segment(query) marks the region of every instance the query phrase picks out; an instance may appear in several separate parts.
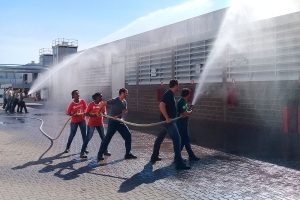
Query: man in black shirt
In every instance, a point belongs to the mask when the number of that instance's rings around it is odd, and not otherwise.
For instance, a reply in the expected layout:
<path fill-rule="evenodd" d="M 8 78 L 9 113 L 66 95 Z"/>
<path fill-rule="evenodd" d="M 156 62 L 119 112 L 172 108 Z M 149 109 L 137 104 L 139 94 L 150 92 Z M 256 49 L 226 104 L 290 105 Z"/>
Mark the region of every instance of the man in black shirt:
<path fill-rule="evenodd" d="M 132 154 L 131 151 L 131 134 L 127 126 L 123 123 L 119 121 L 113 119 L 109 119 L 107 133 L 101 143 L 101 145 L 98 154 L 98 158 L 97 156 L 98 162 L 104 160 L 103 155 L 107 150 L 107 148 L 112 138 L 116 131 L 120 133 L 122 137 L 125 141 L 125 146 L 126 150 L 125 159 L 136 159 L 137 157 Z M 128 90 L 124 88 L 123 88 L 119 90 L 119 97 L 117 97 L 106 102 L 104 101 L 103 105 L 107 105 L 111 106 L 111 116 L 115 117 L 116 118 L 122 118 L 123 114 L 128 112 L 127 105 L 126 97 L 128 96 Z"/>
<path fill-rule="evenodd" d="M 181 156 L 181 143 L 177 125 L 175 121 L 172 122 L 171 119 L 176 117 L 177 113 L 176 104 L 175 100 L 174 95 L 178 90 L 179 85 L 177 80 L 171 80 L 169 84 L 170 89 L 166 92 L 165 92 L 159 105 L 160 110 L 161 114 L 161 119 L 167 121 L 164 125 L 164 130 L 161 131 L 156 139 L 154 144 L 153 153 L 151 157 L 151 163 L 156 163 L 154 162 L 160 159 L 158 158 L 160 145 L 165 137 L 167 132 L 169 134 L 173 142 L 174 151 L 175 155 L 175 159 L 176 169 L 190 169 L 190 167 L 185 164 Z"/>
<path fill-rule="evenodd" d="M 190 91 L 188 88 L 184 88 L 181 93 L 181 97 L 178 101 L 177 103 L 177 107 L 178 111 L 177 112 L 177 116 L 182 116 L 182 118 L 178 119 L 176 123 L 178 128 L 179 133 L 181 138 L 181 152 L 183 148 L 184 147 L 185 147 L 188 153 L 190 162 L 191 161 L 198 161 L 199 159 L 194 153 L 192 150 L 189 137 L 188 127 L 188 123 L 189 117 L 192 113 L 192 112 L 187 103 L 188 99 L 190 95 Z M 159 158 L 159 150 L 162 143 L 165 137 L 166 137 L 167 132 L 164 128 L 161 132 L 155 143 L 155 148 L 152 155 L 151 160 L 152 163 L 154 163 L 161 160 L 161 158 Z"/>

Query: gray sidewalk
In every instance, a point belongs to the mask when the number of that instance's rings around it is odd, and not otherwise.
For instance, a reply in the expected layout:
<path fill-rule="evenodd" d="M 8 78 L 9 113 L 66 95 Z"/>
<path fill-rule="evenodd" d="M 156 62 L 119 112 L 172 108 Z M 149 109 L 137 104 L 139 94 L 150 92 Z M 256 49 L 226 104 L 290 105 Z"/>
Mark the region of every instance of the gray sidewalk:
<path fill-rule="evenodd" d="M 133 152 L 138 156 L 138 160 L 124 160 L 124 142 L 117 132 L 108 148 L 112 155 L 98 165 L 95 160 L 100 141 L 99 136 L 96 131 L 88 147 L 90 152 L 88 160 L 80 160 L 79 155 L 82 142 L 80 133 L 78 132 L 72 145 L 70 153 L 62 155 L 69 132 L 68 126 L 60 139 L 55 142 L 50 150 L 44 154 L 50 146 L 50 141 L 45 138 L 39 131 L 40 122 L 30 119 L 4 118 L 5 114 L 0 110 L 0 196 L 0 200 L 21 199 L 133 199 L 300 199 L 300 171 L 246 158 L 231 155 L 197 146 L 193 146 L 197 155 L 202 159 L 198 162 L 191 163 L 192 169 L 187 171 L 176 171 L 172 161 L 173 157 L 172 144 L 170 140 L 164 141 L 160 156 L 164 159 L 153 166 L 148 163 L 155 137 L 138 131 L 132 131 Z M 58 113 L 37 115 L 33 115 L 44 110 L 30 110 L 30 116 L 45 118 L 45 129 L 50 135 L 55 136 L 68 117 Z M 187 157 L 185 151 L 183 157 Z"/>

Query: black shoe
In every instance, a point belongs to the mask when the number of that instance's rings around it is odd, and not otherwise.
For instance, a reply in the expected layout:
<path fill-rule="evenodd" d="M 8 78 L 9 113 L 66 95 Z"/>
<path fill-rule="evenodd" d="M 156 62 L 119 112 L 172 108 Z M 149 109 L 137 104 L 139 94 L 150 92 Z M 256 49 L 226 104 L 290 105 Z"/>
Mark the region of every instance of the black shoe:
<path fill-rule="evenodd" d="M 194 155 L 194 156 L 189 157 L 189 161 L 199 161 L 201 159 L 199 158 L 198 157 Z"/>
<path fill-rule="evenodd" d="M 152 158 L 152 156 L 150 161 L 153 165 L 154 164 L 158 161 L 159 161 L 163 160 L 159 157 Z"/>
<path fill-rule="evenodd" d="M 192 167 L 185 165 L 187 164 L 181 163 L 183 164 L 177 164 L 176 167 L 177 170 L 188 170 Z"/>
<path fill-rule="evenodd" d="M 87 150 L 83 151 L 87 154 L 89 154 L 89 151 Z"/>
<path fill-rule="evenodd" d="M 80 158 L 87 158 L 87 155 L 83 154 L 82 155 L 81 153 Z"/>
<path fill-rule="evenodd" d="M 71 150 L 67 149 L 63 152 L 65 153 L 69 153 L 69 151 Z"/>
<path fill-rule="evenodd" d="M 103 155 L 102 157 L 98 157 L 97 160 L 97 162 L 99 162 L 103 160 L 104 160 Z"/>
<path fill-rule="evenodd" d="M 111 153 L 109 152 L 105 152 L 104 155 L 107 156 L 111 156 Z"/>
<path fill-rule="evenodd" d="M 127 154 L 126 154 L 124 158 L 127 159 L 136 159 L 138 158 L 131 153 Z"/>

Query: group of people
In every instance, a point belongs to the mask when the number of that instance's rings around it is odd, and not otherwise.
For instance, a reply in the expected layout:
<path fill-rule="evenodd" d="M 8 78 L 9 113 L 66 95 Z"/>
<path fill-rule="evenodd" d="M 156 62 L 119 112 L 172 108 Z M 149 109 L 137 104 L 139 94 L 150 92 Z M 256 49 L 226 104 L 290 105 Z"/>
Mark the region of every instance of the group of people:
<path fill-rule="evenodd" d="M 26 96 L 25 91 L 23 88 L 22 90 L 20 89 L 15 90 L 11 87 L 8 88 L 4 90 L 4 102 L 2 108 L 5 109 L 6 113 L 15 113 L 16 108 L 17 106 L 17 113 L 23 113 L 23 108 L 25 113 L 28 113 L 24 99 Z"/>
<path fill-rule="evenodd" d="M 79 91 L 77 90 L 72 91 L 72 100 L 69 105 L 66 113 L 71 116 L 70 133 L 65 151 L 63 152 L 68 153 L 70 150 L 70 146 L 79 126 L 82 135 L 83 143 L 80 154 L 80 158 L 87 158 L 88 151 L 87 148 L 89 141 L 92 139 L 95 128 L 97 130 L 102 140 L 97 157 L 98 163 L 105 158 L 102 156 L 110 156 L 108 149 L 109 143 L 117 130 L 125 141 L 125 159 L 134 159 L 138 158 L 131 152 L 131 133 L 126 124 L 119 120 L 128 112 L 126 98 L 128 95 L 128 90 L 124 88 L 119 90 L 119 96 L 107 101 L 103 101 L 101 93 L 95 93 L 92 97 L 93 101 L 87 105 L 86 101 L 80 98 Z M 172 140 L 175 156 L 174 160 L 177 170 L 190 169 L 181 156 L 181 150 L 185 147 L 188 153 L 190 162 L 199 160 L 192 150 L 190 143 L 188 131 L 188 119 L 192 112 L 191 107 L 189 107 L 187 101 L 190 95 L 190 90 L 186 88 L 183 89 L 181 93 L 181 97 L 177 103 L 174 95 L 179 89 L 179 84 L 177 80 L 171 80 L 169 84 L 169 90 L 165 92 L 159 105 L 159 107 L 161 114 L 161 120 L 165 122 L 161 131 L 155 141 L 152 155 L 150 161 L 153 164 L 162 159 L 159 156 L 159 151 L 161 144 L 168 133 Z M 109 106 L 111 111 L 110 116 L 113 116 L 109 120 L 106 135 L 104 132 L 103 114 L 106 114 L 106 107 Z M 88 117 L 87 126 L 84 118 Z M 177 120 L 171 120 L 177 117 L 181 117 Z"/>

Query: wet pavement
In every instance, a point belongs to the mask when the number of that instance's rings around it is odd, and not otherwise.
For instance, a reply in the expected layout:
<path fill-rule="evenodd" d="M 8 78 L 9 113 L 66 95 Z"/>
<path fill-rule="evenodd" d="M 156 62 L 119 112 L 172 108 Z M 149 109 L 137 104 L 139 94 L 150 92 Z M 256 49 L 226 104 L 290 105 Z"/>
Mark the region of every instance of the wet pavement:
<path fill-rule="evenodd" d="M 65 199 L 146 199 L 300 199 L 300 171 L 277 165 L 228 154 L 198 146 L 192 146 L 201 160 L 190 164 L 193 169 L 185 171 L 176 171 L 172 161 L 173 157 L 172 144 L 170 140 L 165 140 L 161 152 L 162 160 L 154 165 L 148 164 L 155 137 L 138 131 L 132 131 L 133 151 L 139 158 L 135 160 L 123 160 L 125 150 L 124 141 L 117 132 L 108 148 L 112 155 L 99 164 L 95 161 L 100 142 L 99 136 L 96 131 L 88 147 L 90 151 L 88 159 L 80 160 L 79 155 L 82 142 L 80 133 L 77 134 L 68 154 L 63 154 L 68 136 L 69 125 L 65 130 L 60 138 L 52 144 L 48 139 L 39 132 L 40 121 L 34 119 L 20 118 L 15 115 L 7 119 L 5 112 L 0 109 L 0 199 Z M 26 116 L 42 118 L 45 122 L 44 129 L 51 136 L 56 136 L 67 119 L 62 113 L 52 113 L 45 110 L 29 109 L 30 113 Z M 182 155 L 187 158 L 185 151 Z"/>

